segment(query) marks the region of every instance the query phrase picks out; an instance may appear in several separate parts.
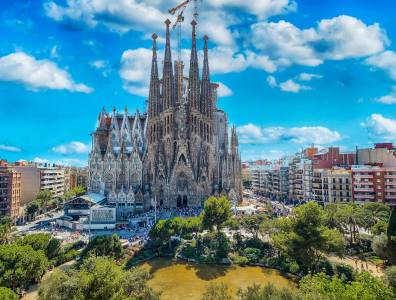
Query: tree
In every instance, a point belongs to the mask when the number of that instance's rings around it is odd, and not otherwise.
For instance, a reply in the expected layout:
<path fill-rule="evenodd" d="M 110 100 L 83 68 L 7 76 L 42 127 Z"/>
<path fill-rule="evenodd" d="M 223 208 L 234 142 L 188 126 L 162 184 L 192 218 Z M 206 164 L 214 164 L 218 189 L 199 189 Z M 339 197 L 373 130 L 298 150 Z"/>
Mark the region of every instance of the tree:
<path fill-rule="evenodd" d="M 12 221 L 9 217 L 5 217 L 0 220 L 0 244 L 9 244 L 12 240 Z"/>
<path fill-rule="evenodd" d="M 270 282 L 268 285 L 262 286 L 255 284 L 246 288 L 245 290 L 241 289 L 237 292 L 239 300 L 296 300 L 301 299 L 297 293 L 287 288 L 283 288 L 279 289 L 272 284 Z"/>
<path fill-rule="evenodd" d="M 263 222 L 267 218 L 263 215 L 261 214 L 257 214 L 255 215 L 249 215 L 241 217 L 240 221 L 241 227 L 251 234 L 256 238 L 258 238 L 260 227 Z"/>
<path fill-rule="evenodd" d="M 323 209 L 315 202 L 311 201 L 294 209 L 293 214 L 289 217 L 285 217 L 275 221 L 270 236 L 275 246 L 291 257 L 296 260 L 300 267 L 307 269 L 312 268 L 322 257 L 323 253 L 335 253 L 340 256 L 344 253 L 345 243 L 342 234 L 338 231 L 324 226 L 325 215 Z"/>
<path fill-rule="evenodd" d="M 229 289 L 227 285 L 223 283 L 213 283 L 209 284 L 205 292 L 202 297 L 202 300 L 231 300 L 232 298 Z"/>
<path fill-rule="evenodd" d="M 4 287 L 0 287 L 0 300 L 18 300 L 19 298 L 17 294 L 15 292 L 8 288 Z"/>
<path fill-rule="evenodd" d="M 82 253 L 82 257 L 86 257 L 90 255 L 99 256 L 110 256 L 116 258 L 120 258 L 123 254 L 123 249 L 118 235 L 114 234 L 113 235 L 103 236 L 98 236 L 91 240 L 83 251 Z"/>
<path fill-rule="evenodd" d="M 27 287 L 32 282 L 38 282 L 47 269 L 48 261 L 43 251 L 36 251 L 30 246 L 22 246 L 14 244 L 9 245 L 4 245 L 0 246 L 0 285 L 14 289 Z"/>
<path fill-rule="evenodd" d="M 396 266 L 392 266 L 387 268 L 386 268 L 384 272 L 384 277 L 386 282 L 393 290 L 396 296 Z"/>
<path fill-rule="evenodd" d="M 47 279 L 41 285 L 39 292 L 39 299 L 44 300 L 70 300 L 68 299 L 81 300 L 85 299 L 96 300 L 108 299 L 121 300 L 133 299 L 140 300 L 158 300 L 160 296 L 145 284 L 149 278 L 149 273 L 143 270 L 137 268 L 126 271 L 109 258 L 103 257 L 92 258 L 86 259 L 79 270 L 60 271 L 56 271 Z"/>
<path fill-rule="evenodd" d="M 219 198 L 212 196 L 206 200 L 204 205 L 204 209 L 202 213 L 202 223 L 205 228 L 211 230 L 215 227 L 219 231 L 221 227 L 232 215 L 231 210 L 231 204 L 227 198 L 223 196 Z"/>
<path fill-rule="evenodd" d="M 382 220 L 378 220 L 370 229 L 372 234 L 375 236 L 383 234 L 385 234 L 387 230 L 388 224 L 386 221 Z"/>
<path fill-rule="evenodd" d="M 30 202 L 26 205 L 26 214 L 30 216 L 34 216 L 40 209 L 40 205 L 38 201 L 35 200 Z"/>
<path fill-rule="evenodd" d="M 44 251 L 46 255 L 49 259 L 53 258 L 58 255 L 61 249 L 61 243 L 58 239 L 53 238 L 51 234 L 43 233 L 37 233 L 35 234 L 31 234 L 27 235 L 22 238 L 18 239 L 17 242 L 20 245 L 30 245 L 35 251 L 40 250 Z"/>
<path fill-rule="evenodd" d="M 329 277 L 322 273 L 318 274 L 305 276 L 300 282 L 300 289 L 303 299 L 327 299 L 348 300 L 352 299 L 375 300 L 389 300 L 394 299 L 393 291 L 380 280 L 372 276 L 368 272 L 364 272 L 357 275 L 354 281 L 350 283 L 346 283 L 338 276 Z"/>
<path fill-rule="evenodd" d="M 45 210 L 49 207 L 50 203 L 53 198 L 52 192 L 49 190 L 43 190 L 38 193 L 38 194 L 35 201 L 37 201 L 41 209 Z"/>
<path fill-rule="evenodd" d="M 182 228 L 183 234 L 196 233 L 201 231 L 202 229 L 202 221 L 200 217 L 189 217 L 184 220 L 183 229 Z"/>

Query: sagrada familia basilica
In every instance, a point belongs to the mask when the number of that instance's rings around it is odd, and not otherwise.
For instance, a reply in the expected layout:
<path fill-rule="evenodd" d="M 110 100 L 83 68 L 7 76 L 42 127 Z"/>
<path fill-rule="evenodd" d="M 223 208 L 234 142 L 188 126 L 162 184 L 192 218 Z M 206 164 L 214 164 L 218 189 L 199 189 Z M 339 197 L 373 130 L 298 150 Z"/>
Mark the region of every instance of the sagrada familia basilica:
<path fill-rule="evenodd" d="M 107 204 L 122 208 L 126 211 L 145 210 L 155 205 L 165 207 L 201 207 L 204 201 L 211 195 L 226 195 L 234 204 L 242 199 L 241 174 L 241 160 L 238 148 L 238 139 L 235 127 L 230 128 L 230 139 L 227 114 L 216 106 L 218 85 L 211 82 L 208 59 L 208 38 L 204 36 L 204 52 L 202 78 L 200 74 L 196 43 L 196 21 L 192 22 L 192 45 L 188 78 L 183 75 L 183 62 L 178 60 L 172 65 L 170 38 L 170 21 L 166 20 L 166 39 L 162 79 L 159 77 L 156 41 L 157 35 L 153 34 L 151 74 L 147 112 L 131 114 L 126 109 L 122 112 L 113 111 L 109 113 L 104 110 L 100 113 L 97 127 L 93 134 L 93 148 L 89 158 L 89 191 L 107 195 Z"/>

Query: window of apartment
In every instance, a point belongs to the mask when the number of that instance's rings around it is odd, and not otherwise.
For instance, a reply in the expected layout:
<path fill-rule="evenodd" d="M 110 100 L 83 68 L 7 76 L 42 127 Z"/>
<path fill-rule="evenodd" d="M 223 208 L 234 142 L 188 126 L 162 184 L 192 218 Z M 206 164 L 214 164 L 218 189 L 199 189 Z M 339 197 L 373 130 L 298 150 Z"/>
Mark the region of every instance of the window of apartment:
<path fill-rule="evenodd" d="M 381 173 L 379 172 L 376 173 L 377 176 L 381 176 Z"/>
<path fill-rule="evenodd" d="M 378 189 L 382 189 L 382 187 L 378 185 L 377 188 Z"/>

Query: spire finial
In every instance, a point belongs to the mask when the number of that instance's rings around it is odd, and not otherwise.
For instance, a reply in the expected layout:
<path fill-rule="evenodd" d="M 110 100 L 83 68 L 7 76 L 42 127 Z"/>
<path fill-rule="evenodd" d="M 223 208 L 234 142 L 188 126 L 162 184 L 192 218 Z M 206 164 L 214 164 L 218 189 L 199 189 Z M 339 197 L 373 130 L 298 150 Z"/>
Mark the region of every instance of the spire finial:
<path fill-rule="evenodd" d="M 116 109 L 116 107 L 114 105 L 112 110 L 115 115 Z"/>
<path fill-rule="evenodd" d="M 128 113 L 128 109 L 125 105 L 124 112 L 127 113 Z"/>

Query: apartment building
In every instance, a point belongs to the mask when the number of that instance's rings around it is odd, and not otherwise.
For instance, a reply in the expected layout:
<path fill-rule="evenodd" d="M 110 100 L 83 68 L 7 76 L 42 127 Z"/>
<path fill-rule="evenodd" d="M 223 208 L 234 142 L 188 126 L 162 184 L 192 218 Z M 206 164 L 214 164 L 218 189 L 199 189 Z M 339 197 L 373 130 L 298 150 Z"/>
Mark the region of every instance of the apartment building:
<path fill-rule="evenodd" d="M 352 167 L 353 196 L 354 201 L 372 201 L 383 202 L 393 206 L 396 205 L 396 168 L 385 168 L 381 166 L 357 165 Z"/>
<path fill-rule="evenodd" d="M 312 163 L 314 169 L 330 169 L 334 167 L 340 167 L 347 168 L 355 164 L 356 158 L 356 153 L 341 153 L 339 147 L 329 147 L 322 153 L 318 153 L 312 156 Z"/>
<path fill-rule="evenodd" d="M 35 199 L 40 190 L 41 183 L 40 178 L 40 170 L 35 166 L 11 166 L 9 168 L 21 174 L 21 194 L 20 205 L 23 206 Z"/>
<path fill-rule="evenodd" d="M 21 182 L 21 177 L 20 173 L 4 168 L 0 170 L 0 218 L 7 216 L 12 218 L 15 221 L 20 215 L 20 200 L 21 192 L 20 194 Z"/>
<path fill-rule="evenodd" d="M 64 182 L 65 178 L 64 171 L 62 168 L 54 167 L 39 167 L 40 173 L 40 190 L 48 190 L 52 192 L 53 197 L 60 197 L 64 195 L 65 191 L 65 184 Z"/>
<path fill-rule="evenodd" d="M 260 166 L 256 166 L 252 168 L 251 167 L 252 188 L 255 193 L 265 196 L 268 196 L 270 191 L 269 175 L 270 171 L 270 166 L 261 165 Z"/>
<path fill-rule="evenodd" d="M 357 149 L 357 154 L 356 152 L 357 160 L 356 165 L 380 165 L 383 167 L 396 167 L 396 149 L 393 143 L 377 143 L 373 148 L 361 149 Z"/>

